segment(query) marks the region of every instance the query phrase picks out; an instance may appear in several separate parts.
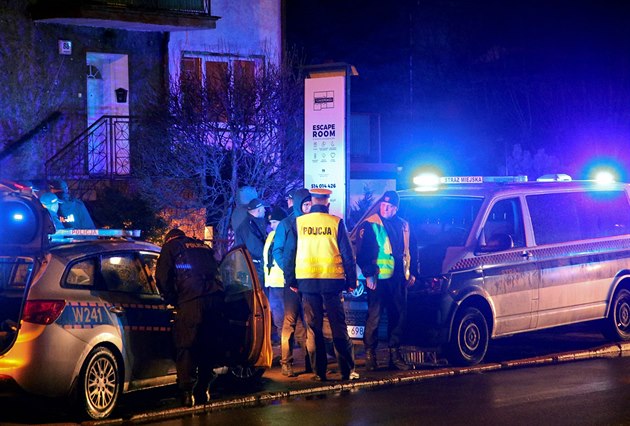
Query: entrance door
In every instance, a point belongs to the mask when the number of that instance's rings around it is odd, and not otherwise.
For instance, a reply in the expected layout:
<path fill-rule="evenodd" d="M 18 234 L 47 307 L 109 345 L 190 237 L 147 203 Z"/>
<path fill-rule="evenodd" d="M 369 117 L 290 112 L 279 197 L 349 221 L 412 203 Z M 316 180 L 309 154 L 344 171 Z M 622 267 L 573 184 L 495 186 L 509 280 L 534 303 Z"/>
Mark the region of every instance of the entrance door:
<path fill-rule="evenodd" d="M 111 174 L 118 175 L 126 175 L 130 173 L 129 162 L 129 80 L 128 59 L 127 55 L 88 52 L 86 56 L 87 60 L 87 125 L 90 130 L 88 137 L 88 166 L 91 175 Z"/>

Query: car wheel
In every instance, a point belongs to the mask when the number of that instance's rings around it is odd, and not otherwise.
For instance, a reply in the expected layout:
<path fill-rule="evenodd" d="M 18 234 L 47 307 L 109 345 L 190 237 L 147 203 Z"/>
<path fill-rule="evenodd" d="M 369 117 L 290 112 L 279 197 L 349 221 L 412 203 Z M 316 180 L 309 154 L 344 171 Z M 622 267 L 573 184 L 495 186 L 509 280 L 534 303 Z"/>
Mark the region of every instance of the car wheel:
<path fill-rule="evenodd" d="M 83 367 L 78 384 L 78 392 L 80 407 L 84 413 L 93 419 L 102 419 L 108 417 L 114 408 L 120 392 L 120 376 L 116 359 L 111 351 L 104 347 L 98 347 L 90 353 Z"/>
<path fill-rule="evenodd" d="M 625 341 L 630 340 L 630 291 L 627 289 L 620 289 L 615 293 L 609 314 L 605 324 L 604 334 L 609 340 L 618 341 L 622 340 Z"/>
<path fill-rule="evenodd" d="M 449 345 L 449 353 L 448 358 L 451 363 L 457 365 L 475 365 L 481 362 L 485 356 L 488 348 L 489 336 L 487 322 L 483 314 L 476 308 L 472 307 L 468 307 L 459 312 L 456 317 L 454 322 Z"/>

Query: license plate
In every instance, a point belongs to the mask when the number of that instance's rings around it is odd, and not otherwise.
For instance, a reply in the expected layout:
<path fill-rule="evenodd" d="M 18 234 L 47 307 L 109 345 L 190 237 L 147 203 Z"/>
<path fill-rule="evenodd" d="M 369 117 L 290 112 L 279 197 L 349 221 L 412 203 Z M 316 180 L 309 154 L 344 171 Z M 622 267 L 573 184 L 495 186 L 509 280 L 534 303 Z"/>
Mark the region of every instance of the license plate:
<path fill-rule="evenodd" d="M 350 338 L 363 338 L 364 332 L 364 326 L 347 326 L 348 333 Z"/>

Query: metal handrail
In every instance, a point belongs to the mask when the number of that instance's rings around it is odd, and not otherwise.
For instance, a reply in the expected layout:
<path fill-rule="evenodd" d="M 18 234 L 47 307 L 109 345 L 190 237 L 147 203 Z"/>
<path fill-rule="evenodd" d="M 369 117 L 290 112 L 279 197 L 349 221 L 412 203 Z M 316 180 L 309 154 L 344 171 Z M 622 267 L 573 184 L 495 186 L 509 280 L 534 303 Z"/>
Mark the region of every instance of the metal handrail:
<path fill-rule="evenodd" d="M 120 176 L 128 176 L 131 172 L 130 160 L 129 129 L 131 116 L 105 115 L 97 120 L 71 141 L 60 149 L 57 153 L 48 159 L 45 164 L 46 173 L 48 177 L 68 177 L 78 178 L 89 177 L 110 178 Z"/>

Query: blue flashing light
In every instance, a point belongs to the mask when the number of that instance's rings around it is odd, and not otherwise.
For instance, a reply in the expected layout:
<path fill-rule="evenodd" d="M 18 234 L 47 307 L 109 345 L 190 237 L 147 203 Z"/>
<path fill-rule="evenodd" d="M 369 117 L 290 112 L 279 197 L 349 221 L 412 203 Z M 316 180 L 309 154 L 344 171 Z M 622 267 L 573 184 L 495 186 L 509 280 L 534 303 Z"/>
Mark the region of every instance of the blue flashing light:
<path fill-rule="evenodd" d="M 18 213 L 14 213 L 12 216 L 13 220 L 17 222 L 20 222 L 24 220 L 24 214 L 19 212 Z"/>
<path fill-rule="evenodd" d="M 436 174 L 428 173 L 423 173 L 418 175 L 413 178 L 413 182 L 416 186 L 421 187 L 437 186 L 440 182 L 440 178 Z"/>
<path fill-rule="evenodd" d="M 616 179 L 615 178 L 614 174 L 608 170 L 600 170 L 602 171 L 598 171 L 595 175 L 595 179 L 594 179 L 597 183 L 606 184 L 614 183 Z"/>

